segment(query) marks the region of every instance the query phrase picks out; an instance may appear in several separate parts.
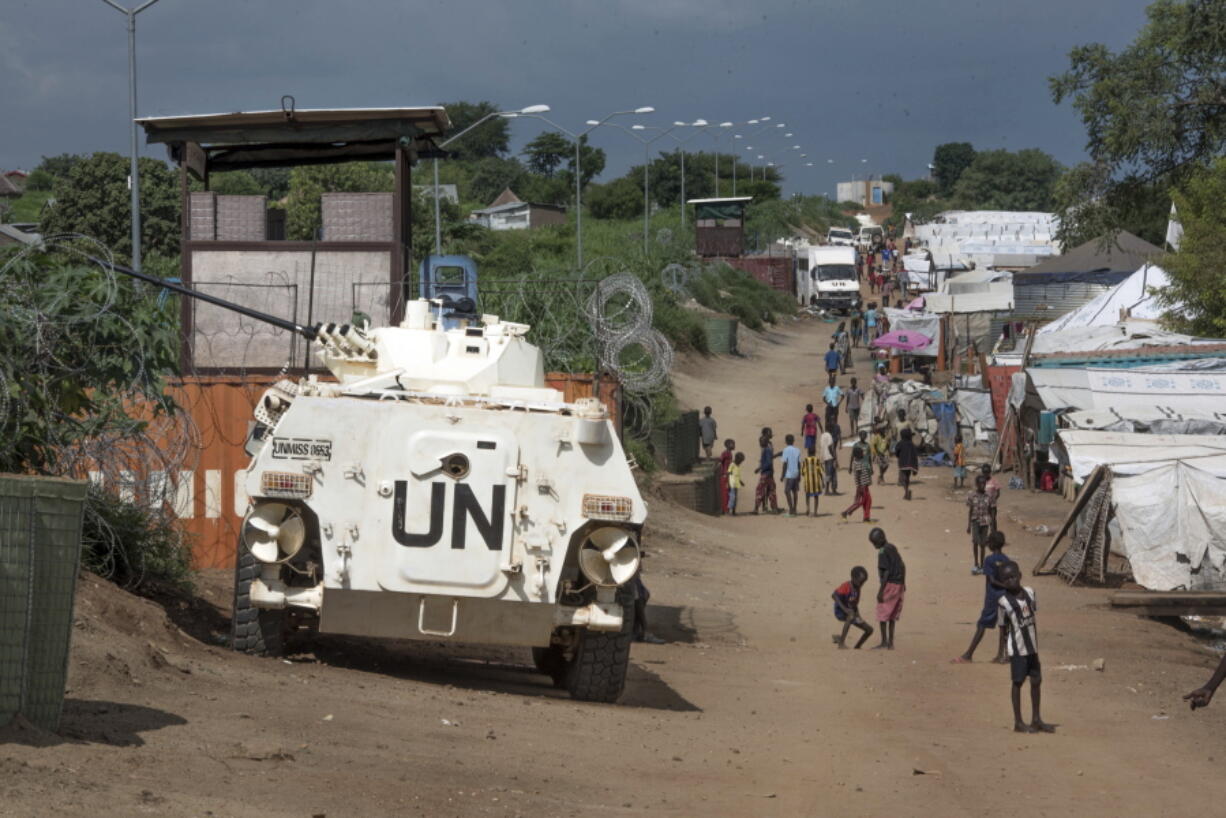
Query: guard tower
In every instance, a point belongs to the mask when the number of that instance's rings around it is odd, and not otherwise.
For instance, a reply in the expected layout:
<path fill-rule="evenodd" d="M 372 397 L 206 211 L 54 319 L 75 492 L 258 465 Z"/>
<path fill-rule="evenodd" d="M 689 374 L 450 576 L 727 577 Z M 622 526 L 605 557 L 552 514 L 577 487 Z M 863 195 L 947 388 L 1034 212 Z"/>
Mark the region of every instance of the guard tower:
<path fill-rule="evenodd" d="M 694 212 L 697 254 L 702 257 L 740 257 L 744 251 L 744 216 L 745 206 L 753 197 L 738 197 L 691 199 L 687 203 L 694 206 Z"/>
<path fill-rule="evenodd" d="M 444 155 L 434 143 L 451 125 L 442 107 L 317 110 L 295 110 L 292 106 L 278 110 L 138 119 L 150 144 L 163 143 L 180 169 L 182 210 L 181 278 L 197 290 L 307 325 L 323 321 L 348 322 L 356 311 L 368 315 L 375 326 L 402 321 L 411 269 L 411 166 L 417 159 Z M 323 194 L 324 233 L 309 241 L 284 241 L 284 223 L 260 196 L 220 196 L 209 190 L 210 175 L 230 170 L 342 163 L 356 161 L 391 161 L 395 182 L 391 193 Z M 292 334 L 193 299 L 182 299 L 183 369 L 204 373 L 266 373 L 317 368 L 310 359 L 308 345 Z M 191 190 L 189 177 L 202 183 L 204 190 Z"/>

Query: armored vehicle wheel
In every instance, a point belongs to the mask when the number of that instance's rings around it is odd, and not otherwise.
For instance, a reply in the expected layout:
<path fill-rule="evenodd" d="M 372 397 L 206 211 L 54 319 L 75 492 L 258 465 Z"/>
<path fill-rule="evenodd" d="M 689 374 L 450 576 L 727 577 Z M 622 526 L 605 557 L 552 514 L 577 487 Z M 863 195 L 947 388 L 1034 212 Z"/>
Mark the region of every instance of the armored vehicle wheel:
<path fill-rule="evenodd" d="M 231 632 L 233 649 L 250 655 L 277 656 L 283 654 L 287 624 L 286 610 L 272 610 L 256 608 L 250 604 L 250 588 L 253 580 L 259 576 L 261 565 L 244 545 L 240 542 L 237 547 L 234 600 Z"/>
<path fill-rule="evenodd" d="M 626 600 L 620 591 L 618 597 L 623 606 L 623 621 L 621 631 L 613 633 L 585 630 L 580 634 L 578 646 L 567 670 L 566 686 L 573 698 L 584 701 L 613 703 L 620 697 L 624 689 L 633 634 L 634 614 L 633 596 Z"/>
<path fill-rule="evenodd" d="M 533 660 L 536 667 L 541 673 L 550 677 L 553 681 L 555 687 L 562 688 L 566 687 L 566 682 L 568 670 L 568 663 L 562 648 L 556 644 L 548 647 L 532 647 Z"/>

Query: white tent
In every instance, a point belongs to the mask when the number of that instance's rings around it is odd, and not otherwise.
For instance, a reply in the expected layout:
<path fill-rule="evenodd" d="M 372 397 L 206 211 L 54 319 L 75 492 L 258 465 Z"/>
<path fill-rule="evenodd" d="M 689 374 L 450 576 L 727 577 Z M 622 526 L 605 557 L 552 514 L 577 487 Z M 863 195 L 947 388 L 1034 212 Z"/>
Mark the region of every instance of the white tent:
<path fill-rule="evenodd" d="M 1152 590 L 1191 589 L 1217 583 L 1226 569 L 1226 436 L 1202 435 L 1169 435 L 1063 430 L 1058 435 L 1076 479 L 1081 483 L 1098 464 L 1109 467 L 1112 473 L 1111 500 L 1121 540 L 1112 544 L 1112 550 L 1127 556 L 1137 583 Z"/>
<path fill-rule="evenodd" d="M 1060 332 L 1075 328 L 1111 326 L 1120 322 L 1120 310 L 1125 308 L 1133 319 L 1157 320 L 1164 311 L 1150 290 L 1169 286 L 1169 278 L 1163 269 L 1155 265 L 1146 264 L 1111 290 L 1096 297 L 1075 310 L 1040 328 L 1037 335 Z"/>
<path fill-rule="evenodd" d="M 1133 418 L 1150 417 L 1156 411 L 1169 418 L 1189 418 L 1226 419 L 1226 370 L 1193 368 L 1180 371 L 1165 366 L 1132 368 L 1088 367 L 1031 367 L 1025 372 L 1046 409 L 1070 408 L 1113 412 L 1122 417 Z"/>

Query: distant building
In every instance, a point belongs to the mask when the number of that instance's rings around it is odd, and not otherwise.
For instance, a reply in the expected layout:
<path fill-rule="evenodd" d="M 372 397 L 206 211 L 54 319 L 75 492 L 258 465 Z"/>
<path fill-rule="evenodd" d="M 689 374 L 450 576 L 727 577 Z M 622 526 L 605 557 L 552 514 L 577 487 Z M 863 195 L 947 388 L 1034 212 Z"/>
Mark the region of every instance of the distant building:
<path fill-rule="evenodd" d="M 19 198 L 24 194 L 25 178 L 25 173 L 21 171 L 9 171 L 0 175 L 0 199 L 11 200 Z"/>
<path fill-rule="evenodd" d="M 564 207 L 547 204 L 525 202 L 519 199 L 508 187 L 488 207 L 473 211 L 468 219 L 494 230 L 507 230 L 532 229 L 547 225 L 564 224 L 566 220 Z"/>
<path fill-rule="evenodd" d="M 863 207 L 885 204 L 887 198 L 893 194 L 894 186 L 891 182 L 871 179 L 837 183 L 837 202 L 854 202 Z"/>
<path fill-rule="evenodd" d="M 738 257 L 744 254 L 745 244 L 744 229 L 745 209 L 752 196 L 688 199 L 687 204 L 694 206 L 694 220 L 697 255 L 704 257 L 713 257 L 717 256 Z"/>

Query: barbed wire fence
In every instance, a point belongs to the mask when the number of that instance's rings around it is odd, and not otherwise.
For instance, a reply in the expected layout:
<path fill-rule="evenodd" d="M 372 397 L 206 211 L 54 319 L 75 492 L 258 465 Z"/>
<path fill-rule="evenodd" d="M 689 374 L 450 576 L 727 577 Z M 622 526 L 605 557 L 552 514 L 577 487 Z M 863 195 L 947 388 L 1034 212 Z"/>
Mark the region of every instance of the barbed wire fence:
<path fill-rule="evenodd" d="M 11 331 L 36 339 L 38 353 L 32 361 L 0 361 L 0 435 L 13 425 L 10 421 L 33 404 L 55 406 L 54 394 L 30 394 L 29 388 L 51 390 L 54 383 L 84 376 L 84 362 L 67 361 L 56 349 L 65 332 L 90 337 L 103 318 L 127 328 L 133 340 L 128 375 L 112 388 L 142 423 L 99 429 L 93 435 L 48 439 L 44 444 L 56 452 L 56 473 L 90 480 L 95 487 L 137 504 L 167 527 L 192 510 L 193 492 L 182 484 L 199 469 L 201 452 L 212 446 L 241 447 L 245 438 L 221 414 L 234 410 L 198 395 L 193 404 L 170 414 L 155 411 L 144 394 L 154 373 L 139 343 L 139 333 L 117 307 L 121 288 L 157 289 L 112 271 L 110 249 L 86 235 L 52 235 L 11 255 L 0 269 L 0 298 Z M 615 377 L 621 385 L 624 431 L 641 439 L 652 429 L 655 398 L 667 386 L 673 359 L 672 344 L 653 327 L 652 298 L 639 276 L 626 271 L 623 259 L 600 256 L 588 262 L 580 273 L 533 269 L 520 276 L 490 276 L 480 280 L 479 310 L 533 327 L 527 339 L 542 351 L 547 371 Z M 209 365 L 221 351 L 230 363 L 228 384 L 241 390 L 251 406 L 276 379 L 301 376 L 312 362 L 302 340 L 289 333 L 270 337 L 268 326 L 239 315 L 205 326 L 192 322 L 194 350 L 205 354 L 184 356 L 185 368 L 172 386 L 204 381 L 218 371 Z M 102 282 L 85 308 L 66 312 L 22 290 L 10 272 L 34 253 L 54 253 L 96 273 Z M 211 294 L 296 321 L 303 317 L 277 308 L 298 302 L 294 275 L 267 273 L 261 281 L 219 280 L 196 285 Z M 87 509 L 102 539 L 92 569 L 107 577 L 130 569 L 129 585 L 142 582 L 144 569 L 136 555 L 128 553 L 122 532 L 110 530 L 99 508 Z M 328 317 L 341 322 L 365 307 L 377 314 L 381 290 L 360 281 L 348 281 L 346 297 L 331 307 L 346 313 Z M 181 402 L 187 393 L 179 388 L 175 397 Z"/>
<path fill-rule="evenodd" d="M 57 234 L 13 253 L 0 268 L 0 298 L 7 330 L 13 337 L 31 339 L 36 353 L 21 360 L 0 360 L 0 444 L 15 445 L 21 419 L 40 418 L 44 439 L 37 442 L 46 464 L 56 475 L 89 480 L 92 486 L 85 505 L 86 529 L 97 539 L 89 544 L 86 566 L 109 579 L 121 573 L 128 586 L 143 583 L 147 568 L 144 555 L 134 553 L 109 512 L 106 492 L 139 505 L 159 531 L 172 532 L 176 515 L 174 481 L 185 471 L 193 471 L 199 456 L 199 431 L 186 412 L 162 413 L 146 397 L 148 386 L 158 378 L 140 342 L 141 334 L 119 307 L 122 288 L 151 286 L 130 281 L 106 266 L 114 261 L 112 252 L 102 243 L 82 234 Z M 116 337 L 126 334 L 132 342 L 121 351 L 128 368 L 125 376 L 112 378 L 109 394 L 92 396 L 119 402 L 126 417 L 121 423 L 97 423 L 85 414 L 74 417 L 60 404 L 64 384 L 92 381 L 89 370 L 96 362 L 86 357 L 71 359 L 68 348 L 113 351 Z M 86 300 L 78 290 L 50 295 L 17 273 L 17 267 L 44 252 L 56 254 L 96 276 L 101 285 L 92 287 Z"/>

